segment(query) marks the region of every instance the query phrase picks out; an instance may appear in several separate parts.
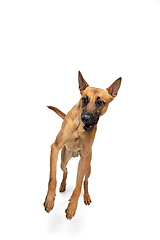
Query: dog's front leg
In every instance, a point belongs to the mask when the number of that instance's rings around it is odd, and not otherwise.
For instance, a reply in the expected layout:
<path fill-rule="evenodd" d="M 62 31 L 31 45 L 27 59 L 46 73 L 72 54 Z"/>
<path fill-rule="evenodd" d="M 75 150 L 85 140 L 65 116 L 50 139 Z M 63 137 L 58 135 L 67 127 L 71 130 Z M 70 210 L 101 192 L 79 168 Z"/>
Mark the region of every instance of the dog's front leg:
<path fill-rule="evenodd" d="M 57 162 L 59 150 L 54 142 L 51 147 L 50 160 L 50 176 L 48 186 L 48 190 L 44 205 L 46 211 L 49 212 L 51 211 L 54 206 L 54 202 L 56 193 L 56 184 L 57 186 L 56 176 Z"/>
<path fill-rule="evenodd" d="M 57 186 L 56 176 L 57 164 L 58 154 L 60 150 L 68 140 L 69 138 L 67 134 L 65 134 L 66 128 L 67 127 L 62 127 L 62 128 L 57 136 L 57 137 L 55 141 L 51 146 L 50 163 L 50 174 L 48 186 L 48 190 L 46 198 L 44 204 L 45 210 L 48 212 L 50 212 L 54 206 L 54 202 L 56 194 L 56 184 Z"/>
<path fill-rule="evenodd" d="M 70 201 L 66 210 L 66 215 L 67 219 L 73 219 L 71 218 L 75 215 L 78 203 L 78 201 L 81 191 L 83 179 L 87 168 L 90 163 L 91 158 L 88 158 L 88 155 L 90 155 L 90 153 L 84 154 L 83 153 L 79 162 L 77 175 L 76 186 L 71 197 L 69 201 Z M 89 163 L 88 161 L 89 159 Z"/>

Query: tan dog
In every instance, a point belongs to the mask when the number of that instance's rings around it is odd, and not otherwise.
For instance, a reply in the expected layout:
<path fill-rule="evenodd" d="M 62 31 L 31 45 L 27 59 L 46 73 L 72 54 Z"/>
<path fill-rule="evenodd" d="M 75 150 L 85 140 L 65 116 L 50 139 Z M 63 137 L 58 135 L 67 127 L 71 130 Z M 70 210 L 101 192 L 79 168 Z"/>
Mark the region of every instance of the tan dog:
<path fill-rule="evenodd" d="M 116 96 L 120 87 L 121 82 L 121 78 L 117 79 L 110 87 L 104 90 L 97 88 L 90 87 L 84 79 L 81 73 L 78 73 L 79 89 L 82 96 L 79 101 L 66 115 L 58 109 L 53 107 L 48 106 L 51 109 L 64 119 L 61 129 L 56 138 L 55 142 L 51 145 L 50 166 L 50 176 L 48 186 L 48 190 L 44 205 L 47 212 L 50 212 L 54 206 L 54 204 L 56 193 L 56 174 L 58 153 L 62 147 L 61 158 L 61 168 L 63 172 L 63 179 L 60 188 L 60 192 L 65 191 L 66 187 L 67 170 L 66 166 L 71 157 L 77 157 L 79 154 L 81 158 L 79 162 L 77 175 L 76 186 L 71 197 L 69 201 L 70 201 L 66 210 L 66 215 L 67 219 L 71 219 L 75 215 L 81 190 L 84 177 L 85 175 L 84 186 L 84 202 L 87 206 L 91 203 L 91 199 L 88 190 L 88 179 L 90 175 L 91 169 L 92 146 L 95 136 L 97 128 L 97 124 L 100 116 L 102 116 L 107 110 L 109 104 Z"/>

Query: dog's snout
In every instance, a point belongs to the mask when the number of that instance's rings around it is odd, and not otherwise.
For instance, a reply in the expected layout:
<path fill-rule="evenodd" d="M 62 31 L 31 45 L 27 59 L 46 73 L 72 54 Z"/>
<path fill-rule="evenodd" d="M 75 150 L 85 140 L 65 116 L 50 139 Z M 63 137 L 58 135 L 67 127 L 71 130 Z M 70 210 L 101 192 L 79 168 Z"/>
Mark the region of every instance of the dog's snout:
<path fill-rule="evenodd" d="M 81 118 L 82 122 L 89 122 L 91 120 L 91 116 L 90 116 L 86 114 L 82 115 Z"/>

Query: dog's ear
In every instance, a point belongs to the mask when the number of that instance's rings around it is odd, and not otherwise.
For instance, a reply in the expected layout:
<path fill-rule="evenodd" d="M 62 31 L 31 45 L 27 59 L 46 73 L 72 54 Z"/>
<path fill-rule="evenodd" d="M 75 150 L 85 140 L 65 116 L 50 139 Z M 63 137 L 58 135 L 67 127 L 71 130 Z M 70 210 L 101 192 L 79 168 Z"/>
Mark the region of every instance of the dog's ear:
<path fill-rule="evenodd" d="M 80 71 L 79 70 L 78 75 L 79 89 L 82 96 L 82 92 L 89 86 L 88 84 L 83 77 Z"/>
<path fill-rule="evenodd" d="M 117 79 L 111 86 L 106 89 L 108 92 L 113 98 L 116 97 L 121 84 L 122 78 L 121 77 Z"/>

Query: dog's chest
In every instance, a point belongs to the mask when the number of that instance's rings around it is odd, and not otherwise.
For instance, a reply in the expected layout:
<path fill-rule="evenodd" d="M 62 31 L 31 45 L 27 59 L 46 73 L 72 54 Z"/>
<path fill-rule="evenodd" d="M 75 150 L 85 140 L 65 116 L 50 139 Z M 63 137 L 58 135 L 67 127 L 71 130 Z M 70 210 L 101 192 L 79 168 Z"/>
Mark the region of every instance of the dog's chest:
<path fill-rule="evenodd" d="M 66 148 L 71 151 L 79 151 L 81 148 L 81 142 L 80 138 L 76 137 L 78 138 L 73 139 L 69 141 L 65 144 Z"/>
<path fill-rule="evenodd" d="M 68 150 L 73 151 L 78 151 L 80 150 L 82 146 L 81 137 L 80 137 L 84 132 L 83 128 L 81 123 L 80 123 L 77 129 L 75 129 L 77 130 L 73 132 L 72 139 L 68 141 L 65 145 Z"/>

